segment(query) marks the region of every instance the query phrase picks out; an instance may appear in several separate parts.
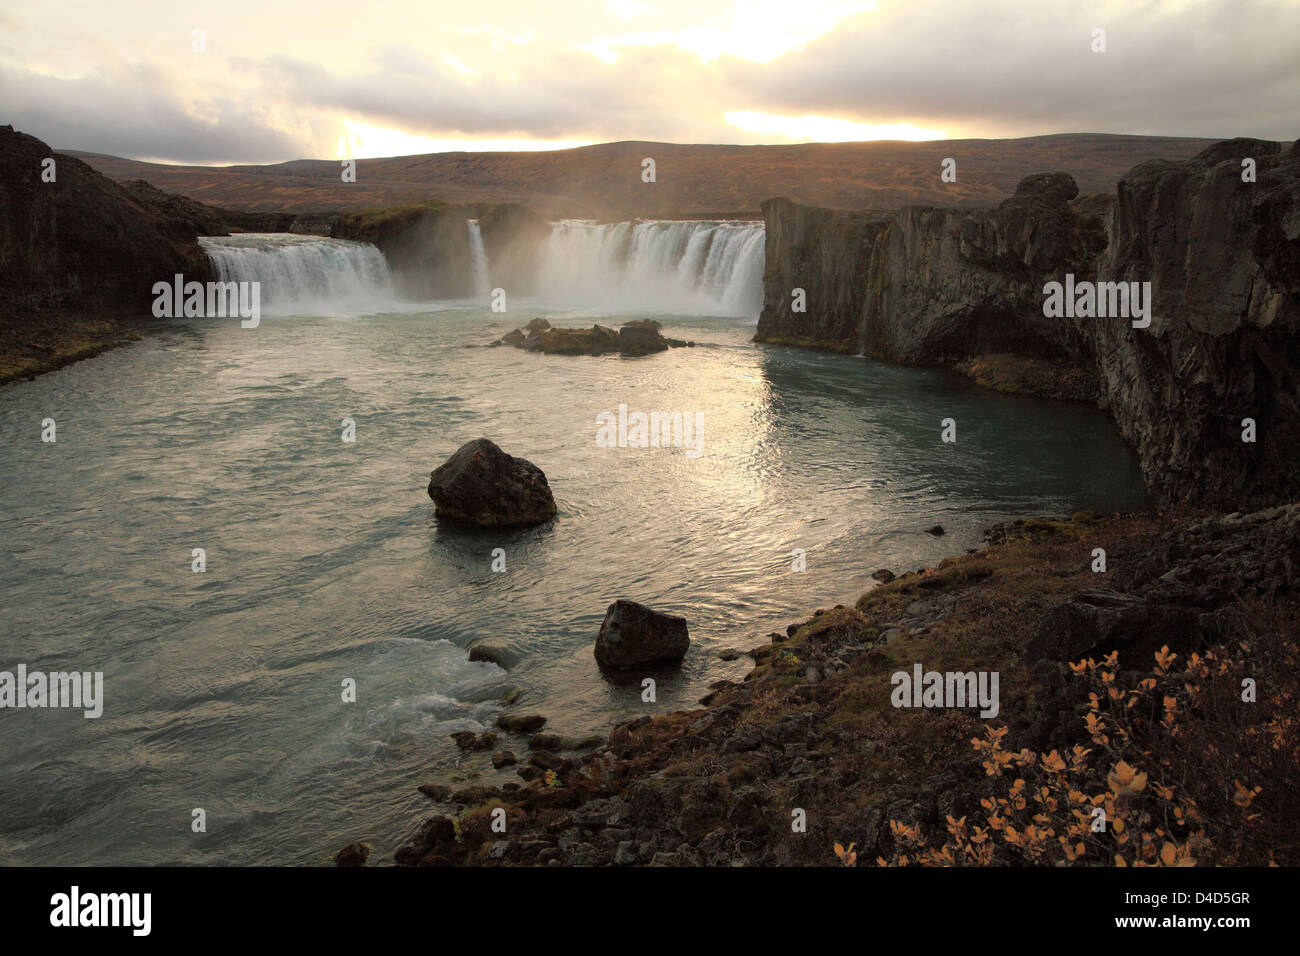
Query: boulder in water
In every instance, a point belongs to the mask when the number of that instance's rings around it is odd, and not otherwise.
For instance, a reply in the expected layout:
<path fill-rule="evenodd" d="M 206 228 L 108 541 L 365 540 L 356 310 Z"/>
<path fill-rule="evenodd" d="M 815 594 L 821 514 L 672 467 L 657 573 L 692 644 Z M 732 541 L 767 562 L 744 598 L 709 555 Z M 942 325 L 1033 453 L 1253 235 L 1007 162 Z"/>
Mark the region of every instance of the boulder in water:
<path fill-rule="evenodd" d="M 682 617 L 660 613 L 644 605 L 628 600 L 620 599 L 611 604 L 608 609 L 595 644 L 594 654 L 600 667 L 615 670 L 622 670 L 659 664 L 679 663 L 689 648 L 688 623 Z"/>
<path fill-rule="evenodd" d="M 489 439 L 481 438 L 465 444 L 442 465 L 432 472 L 428 492 L 435 504 L 437 516 L 441 519 L 481 528 L 527 527 L 543 523 L 556 517 L 556 504 L 544 473 L 529 461 L 508 455 Z"/>
<path fill-rule="evenodd" d="M 362 842 L 354 842 L 341 849 L 334 857 L 335 864 L 340 867 L 360 867 L 366 865 L 371 849 L 369 844 Z"/>
<path fill-rule="evenodd" d="M 668 349 L 671 345 L 661 334 L 658 325 L 651 320 L 639 320 L 623 325 L 618 332 L 618 349 L 625 356 L 641 356 Z"/>

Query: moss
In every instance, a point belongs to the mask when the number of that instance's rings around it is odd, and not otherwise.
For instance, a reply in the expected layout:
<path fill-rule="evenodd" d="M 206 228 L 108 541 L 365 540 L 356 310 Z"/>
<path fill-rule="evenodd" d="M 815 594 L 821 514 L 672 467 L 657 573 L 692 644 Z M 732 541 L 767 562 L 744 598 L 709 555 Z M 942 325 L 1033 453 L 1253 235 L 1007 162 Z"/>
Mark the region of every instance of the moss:
<path fill-rule="evenodd" d="M 389 206 L 367 208 L 347 213 L 339 218 L 339 227 L 350 232 L 366 232 L 391 227 L 404 228 L 412 224 L 421 216 L 429 212 L 435 212 L 447 208 L 449 204 L 440 200 L 424 200 Z"/>

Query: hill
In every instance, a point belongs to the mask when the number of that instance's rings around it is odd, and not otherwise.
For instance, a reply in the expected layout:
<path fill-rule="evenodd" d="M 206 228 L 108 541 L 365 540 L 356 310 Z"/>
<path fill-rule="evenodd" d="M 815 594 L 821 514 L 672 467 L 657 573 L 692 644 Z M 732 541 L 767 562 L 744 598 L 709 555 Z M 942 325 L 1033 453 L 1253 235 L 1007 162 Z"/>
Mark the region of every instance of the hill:
<path fill-rule="evenodd" d="M 1211 139 L 1084 134 L 1063 134 L 1016 139 L 958 140 L 918 143 L 894 141 L 778 146 L 686 145 L 629 141 L 547 152 L 443 153 L 358 160 L 356 183 L 342 183 L 338 160 L 296 160 L 273 165 L 175 166 L 65 150 L 115 180 L 141 179 L 162 190 L 228 209 L 323 214 L 436 198 L 450 202 L 523 202 L 547 217 L 634 218 L 761 217 L 761 201 L 780 195 L 800 202 L 843 209 L 896 209 L 912 203 L 989 209 L 1003 200 L 1026 174 L 1069 170 L 1084 194 L 1110 192 L 1131 167 L 1151 159 L 1183 160 L 1213 144 Z M 949 156 L 957 161 L 957 182 L 940 182 L 940 163 Z M 656 160 L 656 183 L 641 182 L 642 159 Z"/>

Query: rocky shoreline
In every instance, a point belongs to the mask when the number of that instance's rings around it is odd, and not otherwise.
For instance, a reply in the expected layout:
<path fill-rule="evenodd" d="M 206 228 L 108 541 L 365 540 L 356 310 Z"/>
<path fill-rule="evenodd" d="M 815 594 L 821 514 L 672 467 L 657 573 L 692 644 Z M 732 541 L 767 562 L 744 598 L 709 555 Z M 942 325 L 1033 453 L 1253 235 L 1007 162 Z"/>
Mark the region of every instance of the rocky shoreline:
<path fill-rule="evenodd" d="M 1145 514 L 1019 520 L 990 528 L 983 548 L 920 571 L 878 574 L 881 583 L 853 605 L 823 610 L 748 651 L 755 665 L 743 681 L 715 683 L 699 709 L 637 718 L 616 726 L 605 740 L 576 741 L 538 732 L 542 718 L 502 716 L 503 739 L 469 743 L 469 757 L 498 765 L 491 750 L 528 753 L 517 784 L 420 787 L 438 810 L 394 856 L 399 865 L 841 865 L 851 845 L 866 863 L 906 861 L 914 827 L 944 831 L 944 819 L 982 820 L 999 781 L 982 766 L 970 742 L 989 727 L 1006 728 L 1023 752 L 1067 753 L 1087 742 L 1085 697 L 1071 662 L 1119 651 L 1116 674 L 1122 686 L 1136 685 L 1155 653 L 1190 656 L 1226 641 L 1265 655 L 1269 640 L 1295 639 L 1300 618 L 1300 504 L 1246 514 L 1184 516 Z M 1252 805 L 1259 843 L 1198 831 L 1184 838 L 1203 863 L 1296 862 L 1294 846 L 1271 846 L 1267 834 L 1294 831 L 1297 773 L 1293 764 L 1265 780 Z M 944 669 L 1000 672 L 1001 712 L 992 722 L 964 709 L 915 710 L 891 706 L 891 676 L 917 663 Z M 1223 760 L 1186 785 L 1205 803 L 1253 769 Z M 1292 711 L 1297 675 L 1271 672 L 1268 691 Z M 1010 843 L 985 862 L 1046 862 L 1016 858 Z M 1176 755 L 1153 753 L 1152 779 Z M 341 851 L 338 863 L 358 863 L 356 846 Z M 1107 571 L 1097 572 L 1097 548 L 1106 553 Z M 1234 736 L 1248 732 L 1249 719 L 1234 722 Z M 1244 661 L 1252 673 L 1263 675 L 1262 661 Z M 1118 833 L 1112 851 L 1129 852 Z"/>

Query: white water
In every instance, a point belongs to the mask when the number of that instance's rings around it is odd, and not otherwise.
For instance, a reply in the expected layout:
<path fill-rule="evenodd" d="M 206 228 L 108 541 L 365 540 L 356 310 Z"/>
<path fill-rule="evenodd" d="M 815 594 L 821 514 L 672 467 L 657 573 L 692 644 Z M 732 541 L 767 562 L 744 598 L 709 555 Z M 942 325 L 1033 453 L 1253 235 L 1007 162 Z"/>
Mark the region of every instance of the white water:
<path fill-rule="evenodd" d="M 467 224 L 474 271 L 474 286 L 476 298 L 486 298 L 490 293 L 489 266 L 488 259 L 481 234 L 479 222 L 475 219 L 468 219 Z"/>
<path fill-rule="evenodd" d="M 588 221 L 556 221 L 540 257 L 537 290 L 540 304 L 554 309 L 725 316 L 757 320 L 763 299 L 764 227 L 760 221 L 644 221 L 598 225 Z M 408 311 L 412 304 L 400 302 L 384 255 L 370 243 L 285 234 L 243 234 L 199 239 L 223 281 L 259 281 L 261 311 L 274 315 L 334 315 Z M 467 229 L 473 265 L 475 297 L 481 301 L 491 293 L 490 266 L 477 220 L 469 219 Z"/>
<path fill-rule="evenodd" d="M 260 308 L 269 314 L 322 315 L 373 313 L 390 309 L 396 296 L 386 258 L 372 244 L 311 236 L 248 233 L 225 237 L 202 237 L 199 241 L 213 262 L 222 281 L 260 282 Z"/>
<path fill-rule="evenodd" d="M 542 258 L 538 284 L 542 297 L 549 305 L 616 310 L 628 309 L 683 314 L 732 316 L 756 319 L 762 307 L 764 258 L 764 225 L 756 221 L 653 221 L 604 224 L 572 220 L 556 222 Z"/>

